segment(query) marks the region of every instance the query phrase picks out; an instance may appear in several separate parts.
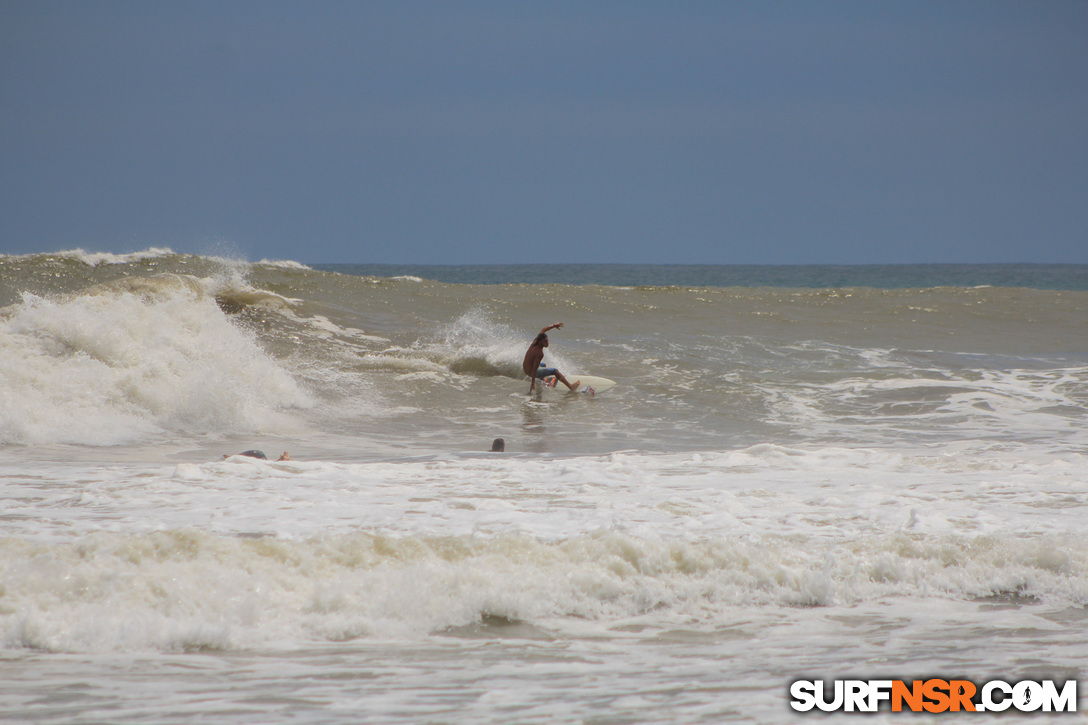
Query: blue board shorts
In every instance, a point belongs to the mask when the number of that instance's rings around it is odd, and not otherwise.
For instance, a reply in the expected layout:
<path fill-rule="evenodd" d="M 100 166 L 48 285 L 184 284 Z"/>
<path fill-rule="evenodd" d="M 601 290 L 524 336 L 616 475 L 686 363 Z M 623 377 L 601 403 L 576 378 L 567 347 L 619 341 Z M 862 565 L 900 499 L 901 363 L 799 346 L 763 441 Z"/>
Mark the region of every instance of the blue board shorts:
<path fill-rule="evenodd" d="M 536 377 L 539 379 L 543 379 L 547 377 L 559 375 L 557 368 L 551 367 L 539 367 L 537 370 Z"/>

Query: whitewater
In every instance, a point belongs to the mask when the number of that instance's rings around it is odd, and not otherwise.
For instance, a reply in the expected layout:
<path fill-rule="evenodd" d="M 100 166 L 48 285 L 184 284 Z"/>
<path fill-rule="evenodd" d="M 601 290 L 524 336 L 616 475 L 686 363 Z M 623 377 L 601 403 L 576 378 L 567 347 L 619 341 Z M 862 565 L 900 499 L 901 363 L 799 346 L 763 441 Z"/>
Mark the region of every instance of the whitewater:
<path fill-rule="evenodd" d="M 0 719 L 13 722 L 738 722 L 797 722 L 810 718 L 789 707 L 789 684 L 798 679 L 1079 679 L 1083 701 L 1088 629 L 1088 269 L 1082 266 L 813 268 L 577 267 L 388 268 L 243 261 L 153 249 L 126 256 L 70 251 L 0 259 Z M 545 359 L 572 379 L 592 373 L 618 381 L 599 396 L 528 390 L 520 359 L 539 328 L 561 320 Z M 866 720 L 920 719 L 885 711 Z"/>

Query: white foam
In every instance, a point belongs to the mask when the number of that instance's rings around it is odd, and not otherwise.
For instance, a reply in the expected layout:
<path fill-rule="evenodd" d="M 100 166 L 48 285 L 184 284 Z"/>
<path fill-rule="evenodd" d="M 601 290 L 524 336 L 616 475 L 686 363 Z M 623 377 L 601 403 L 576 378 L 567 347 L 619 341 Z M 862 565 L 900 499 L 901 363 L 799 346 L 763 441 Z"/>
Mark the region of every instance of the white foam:
<path fill-rule="evenodd" d="M 636 451 L 571 459 L 487 455 L 352 463 L 260 460 L 242 457 L 178 465 L 37 466 L 34 487 L 23 485 L 13 464 L 0 469 L 0 497 L 6 506 L 8 538 L 0 540 L 2 602 L 0 640 L 7 646 L 52 650 L 219 649 L 359 638 L 420 637 L 491 615 L 560 629 L 638 621 L 652 627 L 709 625 L 729 619 L 736 607 L 854 606 L 877 601 L 964 600 L 997 594 L 1033 598 L 1054 607 L 1088 604 L 1088 545 L 1081 534 L 1088 524 L 1088 458 L 1078 454 L 1034 456 L 969 447 L 912 452 L 761 445 L 733 451 L 646 455 Z"/>
<path fill-rule="evenodd" d="M 166 275 L 155 278 L 121 280 L 66 300 L 50 300 L 28 295 L 0 320 L 0 373 L 7 383 L 0 389 L 4 404 L 0 413 L 0 441 L 23 443 L 70 443 L 105 445 L 133 442 L 163 430 L 214 431 L 273 430 L 288 423 L 280 411 L 312 404 L 303 390 L 260 349 L 252 335 L 230 324 L 212 297 L 201 293 L 199 284 L 187 284 L 188 278 Z"/>
<path fill-rule="evenodd" d="M 1048 437 L 1077 445 L 1088 445 L 1088 438 L 1080 421 L 1088 385 L 1088 367 L 1081 365 L 1052 367 L 1048 369 L 923 369 L 887 361 L 883 355 L 869 354 L 864 359 L 874 367 L 854 374 L 844 373 L 836 380 L 813 384 L 760 384 L 779 422 L 821 437 L 846 437 L 871 443 L 892 441 L 907 435 L 941 438 L 1033 440 Z"/>
<path fill-rule="evenodd" d="M 34 544 L 3 540 L 5 610 L 0 613 L 0 641 L 6 646 L 61 651 L 227 649 L 350 639 L 422 637 L 491 616 L 578 631 L 593 623 L 603 631 L 618 622 L 641 621 L 656 628 L 680 623 L 693 628 L 728 620 L 737 607 L 849 606 L 876 600 L 947 598 L 954 600 L 1010 593 L 1041 598 L 1053 605 L 1082 605 L 1088 596 L 1084 543 L 1076 536 L 1024 542 L 1011 538 L 860 536 L 844 542 L 806 542 L 783 536 L 691 542 L 641 538 L 617 532 L 605 532 L 548 543 L 521 534 L 490 537 L 394 537 L 367 533 L 317 536 L 304 541 L 223 537 L 190 530 L 171 530 L 140 535 L 100 533 L 70 543 Z"/>
<path fill-rule="evenodd" d="M 77 249 L 53 253 L 48 256 L 67 257 L 72 258 L 92 267 L 103 265 L 122 265 L 147 260 L 173 256 L 174 252 L 168 248 L 152 247 L 146 250 L 127 254 L 119 254 L 95 252 L 87 252 L 81 249 Z M 26 255 L 30 256 L 40 256 L 38 255 Z"/>
<path fill-rule="evenodd" d="M 263 259 L 255 264 L 283 269 L 303 271 L 312 271 L 312 268 L 299 262 L 291 260 L 277 260 Z"/>

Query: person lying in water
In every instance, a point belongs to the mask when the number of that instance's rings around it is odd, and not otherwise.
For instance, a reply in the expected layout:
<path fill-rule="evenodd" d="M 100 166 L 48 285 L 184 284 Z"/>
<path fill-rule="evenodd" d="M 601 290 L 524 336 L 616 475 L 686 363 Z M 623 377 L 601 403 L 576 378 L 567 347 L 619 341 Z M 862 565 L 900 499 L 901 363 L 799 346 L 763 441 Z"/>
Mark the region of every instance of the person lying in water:
<path fill-rule="evenodd" d="M 547 331 L 560 328 L 564 325 L 560 322 L 544 327 L 534 340 L 526 353 L 523 363 L 523 370 L 531 379 L 530 394 L 534 391 L 536 380 L 554 376 L 571 391 L 576 390 L 581 381 L 569 382 L 555 367 L 547 367 L 543 366 L 544 349 L 549 346 Z"/>
<path fill-rule="evenodd" d="M 245 456 L 265 460 L 267 460 L 267 456 L 262 451 L 254 449 L 252 450 L 248 450 L 236 455 Z M 292 460 L 288 452 L 284 451 L 282 455 L 276 460 L 281 461 L 287 461 Z M 226 454 L 223 458 L 229 458 L 231 454 Z"/>

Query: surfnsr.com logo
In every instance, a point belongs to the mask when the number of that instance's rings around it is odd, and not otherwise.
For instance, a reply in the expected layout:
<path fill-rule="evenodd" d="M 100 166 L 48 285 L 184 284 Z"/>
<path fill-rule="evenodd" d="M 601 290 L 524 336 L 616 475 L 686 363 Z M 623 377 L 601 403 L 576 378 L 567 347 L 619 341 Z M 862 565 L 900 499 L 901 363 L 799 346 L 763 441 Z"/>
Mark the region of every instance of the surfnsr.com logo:
<path fill-rule="evenodd" d="M 1068 680 L 1060 688 L 1053 680 L 1009 682 L 994 679 L 979 686 L 969 680 L 948 680 L 932 678 L 925 680 L 836 680 L 827 688 L 822 680 L 797 680 L 790 685 L 791 707 L 795 710 L 805 712 L 816 710 L 827 712 L 876 712 L 884 708 L 894 712 L 1001 712 L 1011 709 L 1022 712 L 1077 712 L 1077 680 Z"/>

